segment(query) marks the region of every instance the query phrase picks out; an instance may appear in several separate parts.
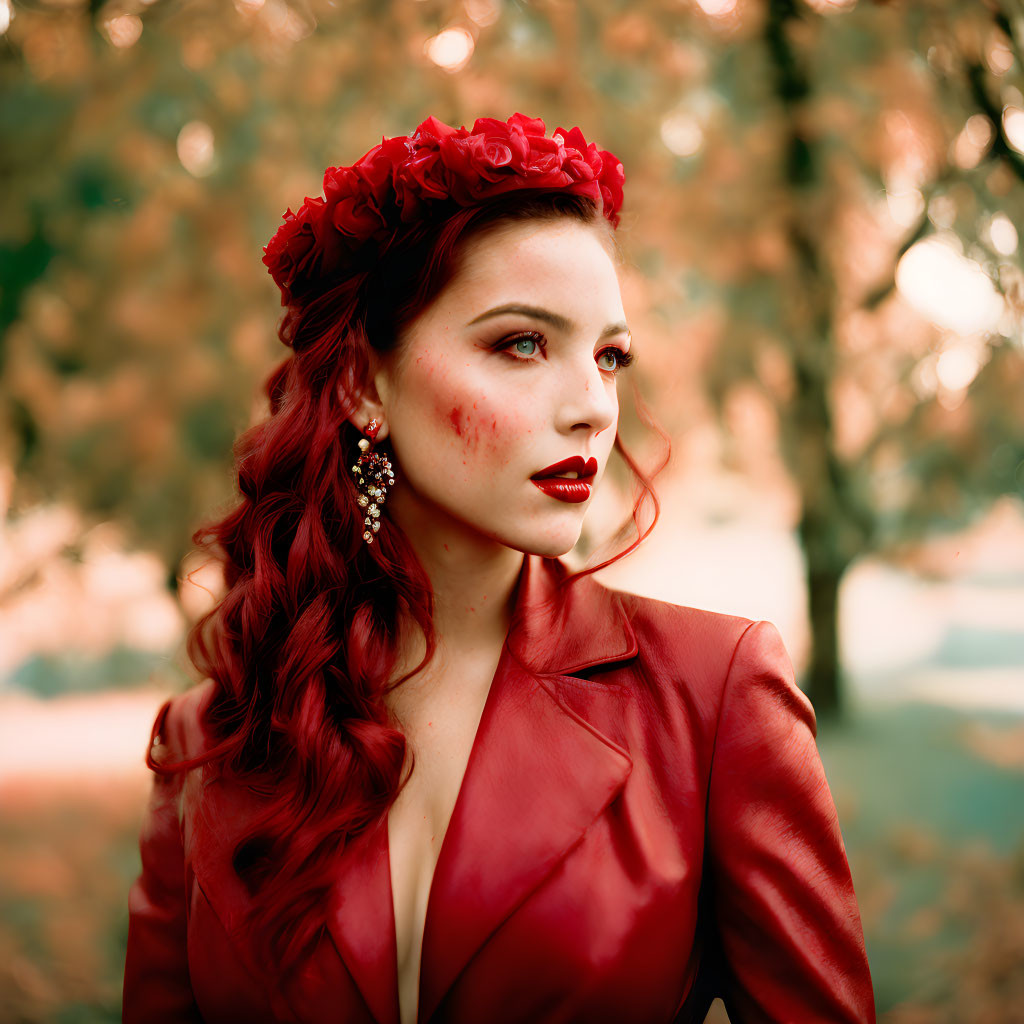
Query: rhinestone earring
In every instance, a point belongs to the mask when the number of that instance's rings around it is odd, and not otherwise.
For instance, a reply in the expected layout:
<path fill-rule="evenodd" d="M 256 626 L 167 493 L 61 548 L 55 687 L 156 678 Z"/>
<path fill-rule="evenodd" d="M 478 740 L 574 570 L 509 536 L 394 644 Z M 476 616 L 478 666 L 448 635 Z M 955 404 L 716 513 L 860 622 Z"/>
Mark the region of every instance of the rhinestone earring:
<path fill-rule="evenodd" d="M 391 464 L 385 454 L 370 450 L 380 428 L 376 417 L 370 421 L 358 443 L 360 454 L 351 469 L 358 489 L 357 504 L 365 511 L 363 540 L 368 544 L 372 544 L 374 536 L 380 529 L 380 508 L 386 499 L 386 490 L 395 482 Z"/>

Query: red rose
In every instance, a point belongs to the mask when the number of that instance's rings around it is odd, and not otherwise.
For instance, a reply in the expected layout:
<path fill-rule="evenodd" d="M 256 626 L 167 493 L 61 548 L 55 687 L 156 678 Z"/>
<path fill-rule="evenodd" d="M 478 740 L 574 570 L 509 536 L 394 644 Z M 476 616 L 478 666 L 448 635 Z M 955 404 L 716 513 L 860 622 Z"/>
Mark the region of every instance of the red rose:
<path fill-rule="evenodd" d="M 331 168 L 325 176 L 324 189 L 331 212 L 330 222 L 336 230 L 355 239 L 363 239 L 387 224 L 387 217 L 382 207 L 382 200 L 386 193 L 383 188 L 354 167 Z"/>
<path fill-rule="evenodd" d="M 471 133 L 467 136 L 467 140 L 483 139 L 483 147 L 481 151 L 488 154 L 488 159 L 493 159 L 507 150 L 509 155 L 508 165 L 517 171 L 522 169 L 528 159 L 529 147 L 525 134 L 519 125 L 510 125 L 493 118 L 478 118 L 475 122 Z M 479 142 L 474 142 L 473 146 L 480 146 Z"/>
<path fill-rule="evenodd" d="M 533 136 L 528 138 L 530 148 L 528 172 L 531 176 L 550 176 L 557 172 L 563 173 L 563 166 L 566 161 L 567 153 L 563 145 L 557 139 L 551 139 L 541 136 Z M 566 175 L 565 182 L 572 180 Z"/>
<path fill-rule="evenodd" d="M 319 197 L 307 197 L 297 213 L 292 213 L 289 206 L 284 215 L 284 222 L 264 249 L 263 262 L 267 265 L 274 280 L 282 290 L 282 306 L 291 301 L 293 291 L 301 292 L 306 281 L 316 276 L 324 256 L 322 223 L 324 200 Z"/>
<path fill-rule="evenodd" d="M 400 211 L 401 222 L 410 223 L 422 215 L 422 203 L 424 199 L 438 200 L 448 198 L 452 193 L 452 176 L 435 148 L 422 148 L 394 168 L 393 183 L 396 204 Z"/>
<path fill-rule="evenodd" d="M 559 128 L 555 134 L 563 137 L 567 155 L 567 162 L 570 168 L 570 172 L 576 180 L 586 181 L 597 179 L 601 171 L 601 159 L 596 146 L 592 143 L 588 145 L 578 127 L 569 131 Z"/>
<path fill-rule="evenodd" d="M 594 199 L 601 198 L 604 214 L 616 228 L 619 223 L 618 211 L 622 206 L 624 176 L 622 163 L 609 151 L 601 150 L 593 143 L 587 144 L 578 126 L 570 130 L 559 127 L 554 134 L 563 136 L 570 158 L 574 176 L 579 180 L 586 180 L 589 175 L 597 179 L 599 187 Z"/>
<path fill-rule="evenodd" d="M 539 118 L 529 118 L 521 113 L 515 113 L 507 120 L 510 128 L 517 129 L 527 136 L 544 136 L 546 132 L 545 122 Z"/>
<path fill-rule="evenodd" d="M 441 122 L 435 116 L 430 116 L 420 124 L 417 128 L 409 137 L 416 148 L 423 147 L 437 149 L 440 142 L 444 139 L 454 134 L 467 134 L 464 128 L 456 129 Z"/>
<path fill-rule="evenodd" d="M 624 169 L 622 164 L 614 155 L 607 151 L 601 149 L 600 154 L 602 161 L 602 169 L 599 179 L 606 215 L 614 227 L 618 227 L 620 220 L 618 212 L 622 205 L 623 199 Z"/>
<path fill-rule="evenodd" d="M 473 134 L 463 138 L 451 137 L 443 142 L 441 151 L 442 157 L 452 173 L 452 196 L 458 203 L 467 204 L 486 194 L 488 186 L 508 180 L 523 168 L 526 154 L 506 131 L 503 135 L 498 132 Z"/>
<path fill-rule="evenodd" d="M 403 136 L 390 139 L 385 139 L 356 162 L 354 168 L 362 174 L 372 186 L 375 195 L 381 200 L 389 192 L 394 168 L 407 158 L 415 149 L 411 142 Z"/>
<path fill-rule="evenodd" d="M 586 152 L 588 145 L 581 131 L 577 126 L 570 130 L 559 127 L 554 134 L 562 137 L 564 147 L 568 149 L 574 149 L 578 152 L 582 153 Z"/>

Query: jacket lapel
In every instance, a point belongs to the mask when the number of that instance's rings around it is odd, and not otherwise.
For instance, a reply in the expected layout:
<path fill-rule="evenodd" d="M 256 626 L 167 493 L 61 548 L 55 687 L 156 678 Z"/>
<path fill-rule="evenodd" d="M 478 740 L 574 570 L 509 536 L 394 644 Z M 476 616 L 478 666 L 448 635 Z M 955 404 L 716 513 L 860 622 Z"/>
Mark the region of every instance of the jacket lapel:
<path fill-rule="evenodd" d="M 586 576 L 561 595 L 556 587 L 567 571 L 561 562 L 527 555 L 517 585 L 513 621 L 486 702 L 452 817 L 443 841 L 428 900 L 422 948 L 418 1020 L 427 1022 L 481 945 L 556 866 L 624 786 L 633 764 L 623 744 L 596 725 L 620 721 L 624 691 L 617 687 L 591 683 L 582 713 L 560 697 L 560 677 L 592 666 L 632 657 L 637 651 L 636 637 L 616 596 Z M 385 896 L 386 908 L 368 912 L 368 921 L 387 922 L 391 961 L 384 975 L 397 989 L 393 913 L 385 836 L 384 882 L 376 877 L 366 889 Z M 340 924 L 339 944 L 352 948 L 351 919 Z M 380 982 L 361 978 L 363 960 L 348 964 L 361 988 Z M 396 1024 L 397 1005 L 390 1005 L 380 1024 Z M 366 935 L 359 940 L 376 949 L 381 937 Z M 382 964 L 375 959 L 367 965 L 378 972 Z"/>
<path fill-rule="evenodd" d="M 397 960 L 386 829 L 382 822 L 348 842 L 337 860 L 338 883 L 332 890 L 328 909 L 329 955 L 324 958 L 322 944 L 298 978 L 284 987 L 281 978 L 265 975 L 253 961 L 244 915 L 253 901 L 232 867 L 232 856 L 238 834 L 261 811 L 261 802 L 241 786 L 215 781 L 207 785 L 195 780 L 191 799 L 201 818 L 202 842 L 187 844 L 191 850 L 190 865 L 203 894 L 216 913 L 252 983 L 261 991 L 275 1020 L 312 1022 L 331 1019 L 337 1014 L 340 995 L 348 985 L 343 973 L 347 969 L 374 1019 L 384 1024 L 398 1024 Z"/>
<path fill-rule="evenodd" d="M 372 829 L 346 844 L 338 870 L 339 884 L 335 886 L 327 921 L 327 926 L 336 947 L 372 1014 L 379 1024 L 399 1024 L 396 936 L 385 817 Z"/>
<path fill-rule="evenodd" d="M 543 681 L 506 658 L 495 679 L 449 828 L 444 838 L 429 897 L 423 940 L 419 1021 L 429 1021 L 443 997 L 482 944 L 555 867 L 622 788 L 633 765 L 627 752 L 567 709 Z"/>

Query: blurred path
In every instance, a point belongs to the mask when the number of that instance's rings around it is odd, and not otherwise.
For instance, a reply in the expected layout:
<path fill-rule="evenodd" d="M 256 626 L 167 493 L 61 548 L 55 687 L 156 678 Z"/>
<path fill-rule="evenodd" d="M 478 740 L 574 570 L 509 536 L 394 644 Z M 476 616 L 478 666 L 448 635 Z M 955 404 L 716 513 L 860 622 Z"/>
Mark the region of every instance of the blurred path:
<path fill-rule="evenodd" d="M 142 690 L 70 695 L 48 699 L 19 694 L 0 694 L 0 793 L 32 783 L 61 788 L 66 784 L 115 782 L 148 785 L 149 773 L 144 758 L 152 723 L 167 694 L 151 687 Z"/>

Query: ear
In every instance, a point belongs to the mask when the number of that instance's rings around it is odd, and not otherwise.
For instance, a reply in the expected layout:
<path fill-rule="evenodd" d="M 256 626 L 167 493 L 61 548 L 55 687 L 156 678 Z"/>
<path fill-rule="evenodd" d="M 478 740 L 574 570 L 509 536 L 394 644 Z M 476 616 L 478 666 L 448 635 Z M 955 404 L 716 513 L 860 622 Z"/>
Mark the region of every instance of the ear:
<path fill-rule="evenodd" d="M 389 429 L 384 404 L 378 382 L 383 383 L 382 379 L 383 369 L 376 362 L 367 379 L 355 387 L 356 395 L 353 411 L 347 420 L 363 435 L 366 427 L 371 420 L 376 419 L 381 426 L 375 440 L 380 441 L 388 435 Z M 339 398 L 343 403 L 346 399 L 344 385 L 339 385 Z"/>

